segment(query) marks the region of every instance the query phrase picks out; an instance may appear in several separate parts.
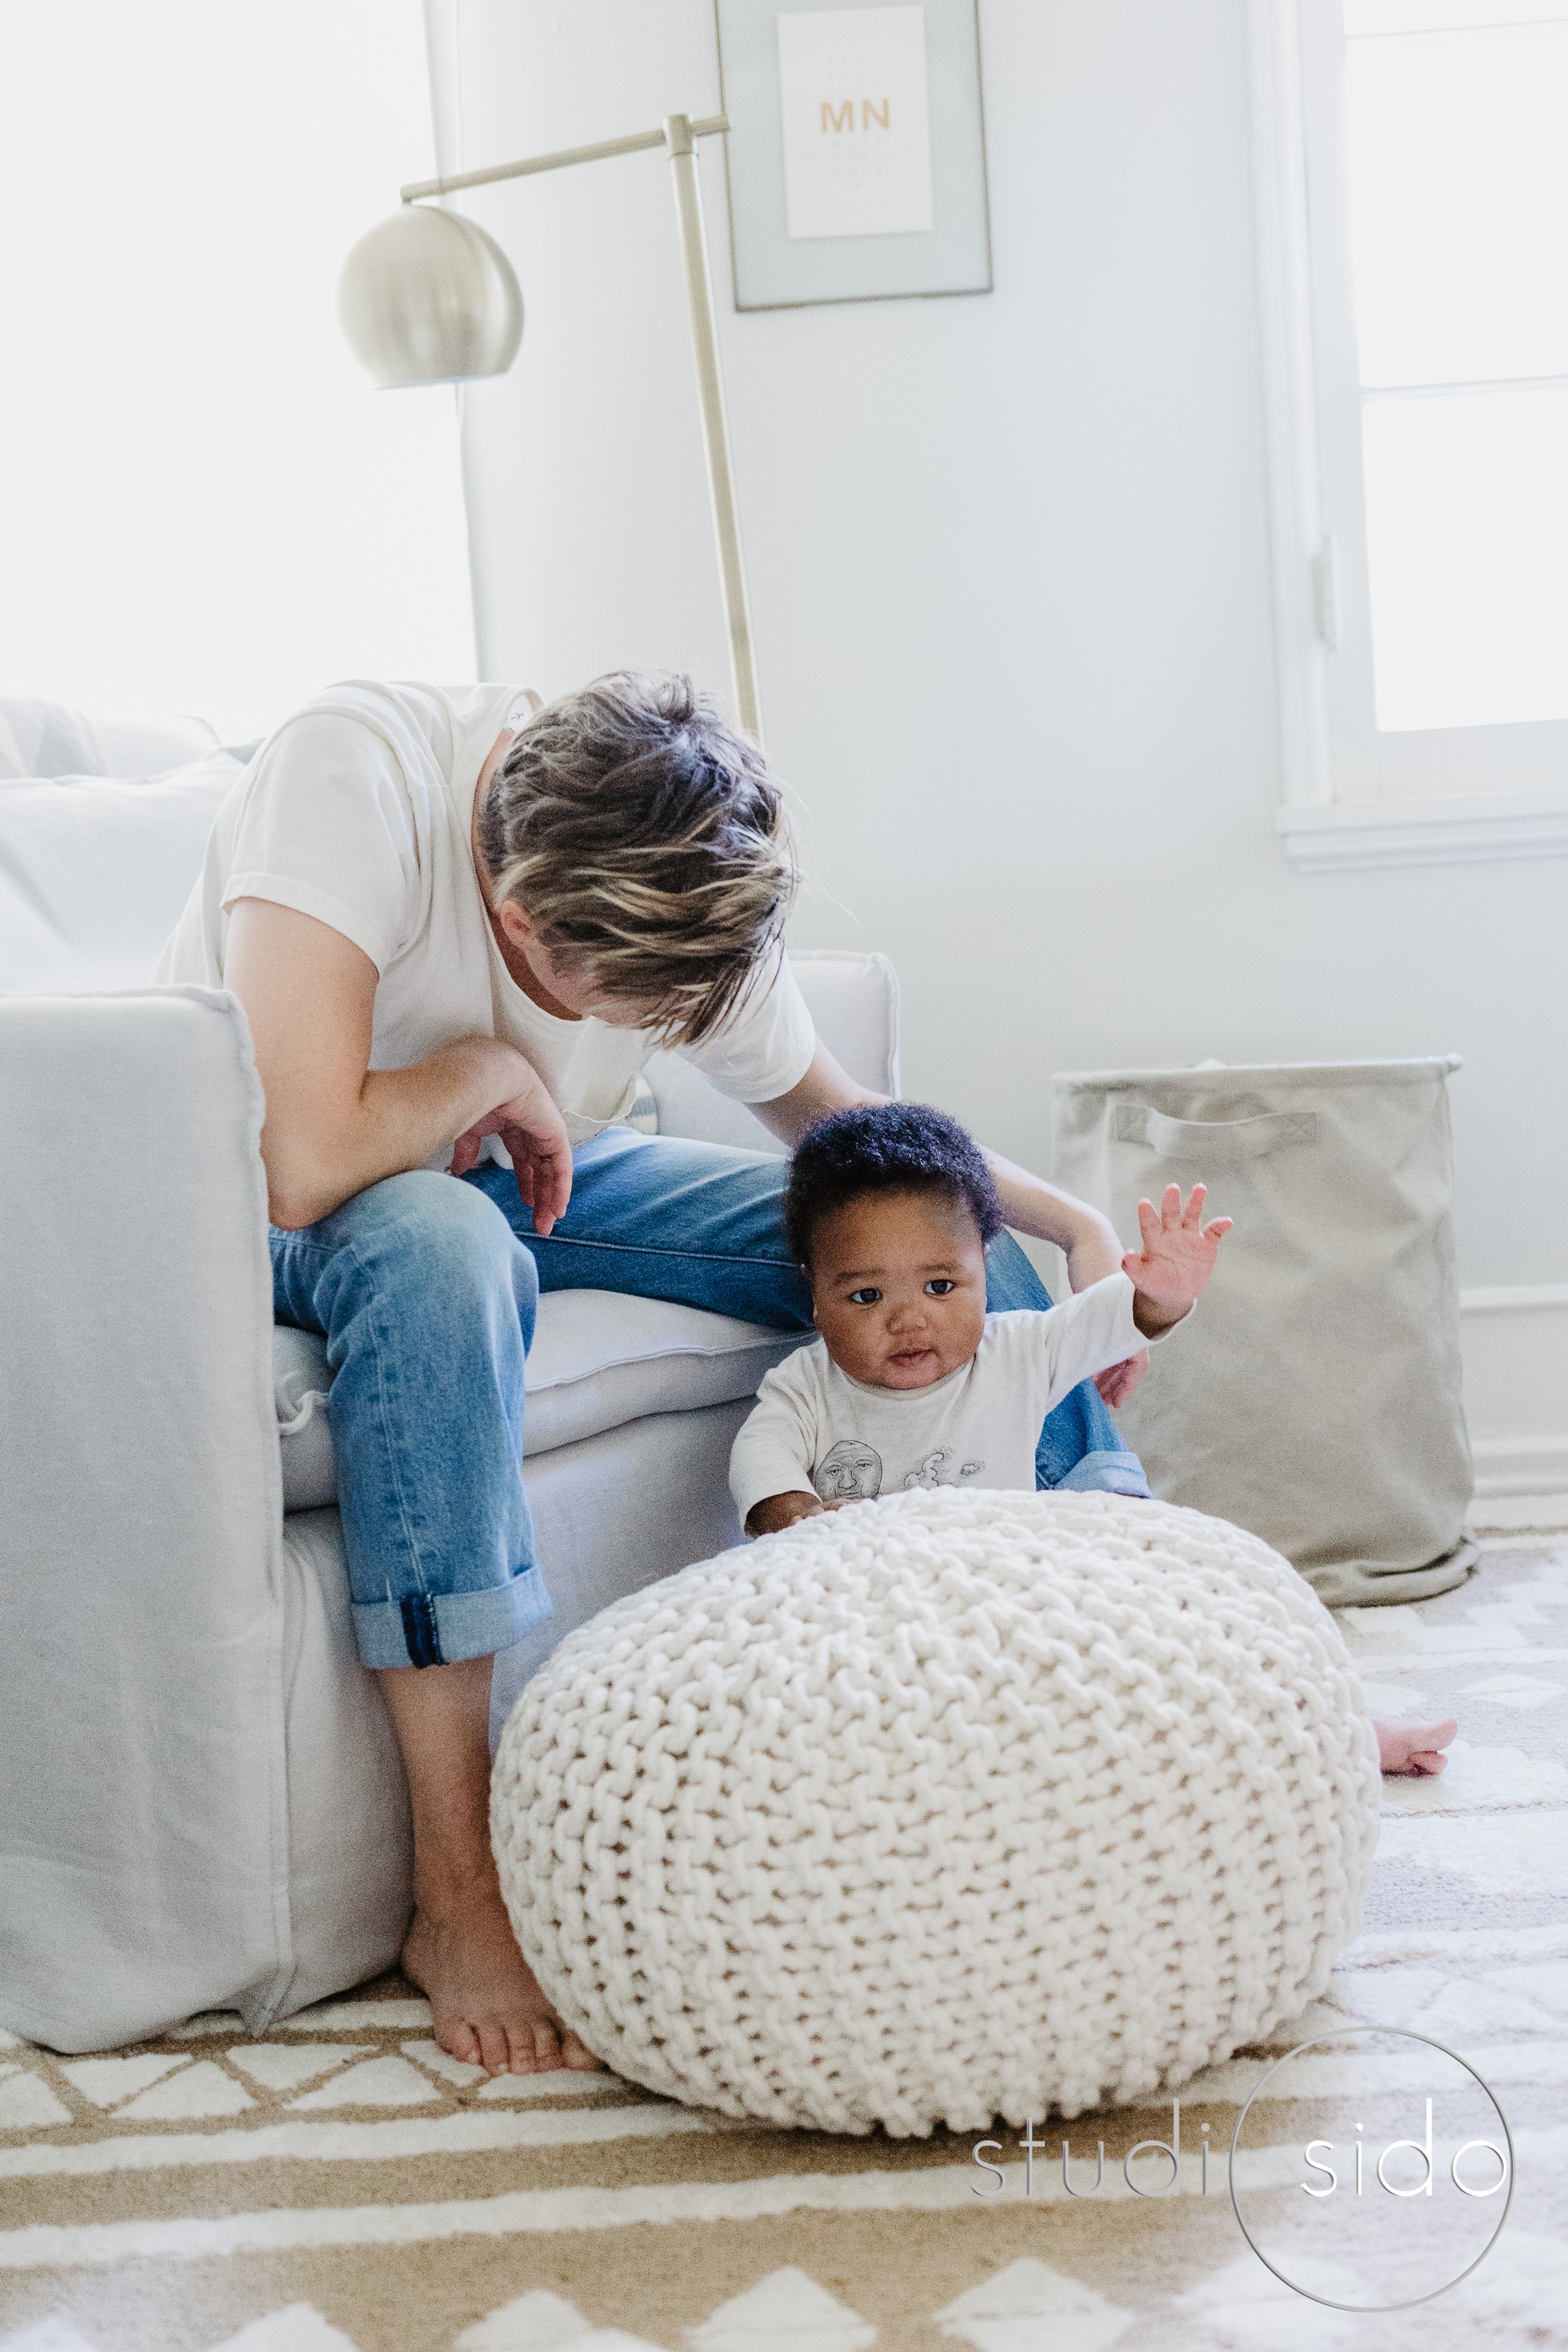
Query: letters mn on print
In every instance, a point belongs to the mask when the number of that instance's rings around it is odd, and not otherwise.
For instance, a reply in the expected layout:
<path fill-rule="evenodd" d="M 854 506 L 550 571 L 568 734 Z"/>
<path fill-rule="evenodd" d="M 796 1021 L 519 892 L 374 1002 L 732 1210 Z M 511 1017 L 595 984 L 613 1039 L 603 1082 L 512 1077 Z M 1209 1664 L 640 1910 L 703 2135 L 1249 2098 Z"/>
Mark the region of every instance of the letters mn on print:
<path fill-rule="evenodd" d="M 793 239 L 931 231 L 933 225 L 931 134 L 923 5 L 781 12 L 777 20 L 788 236 Z"/>

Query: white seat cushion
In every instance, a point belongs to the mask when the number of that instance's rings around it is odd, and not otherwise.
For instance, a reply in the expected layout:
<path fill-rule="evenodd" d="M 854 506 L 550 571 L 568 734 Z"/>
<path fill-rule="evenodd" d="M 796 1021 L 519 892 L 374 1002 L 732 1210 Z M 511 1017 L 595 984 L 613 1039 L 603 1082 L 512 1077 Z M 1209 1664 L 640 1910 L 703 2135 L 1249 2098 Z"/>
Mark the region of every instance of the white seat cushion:
<path fill-rule="evenodd" d="M 529 1367 L 524 1454 L 531 1458 L 647 1415 L 692 1410 L 752 1396 L 765 1372 L 804 1341 L 805 1334 L 788 1334 L 699 1309 L 621 1294 L 581 1289 L 542 1297 Z M 336 1499 L 336 1485 L 325 1406 L 331 1387 L 323 1339 L 280 1325 L 274 1335 L 275 1381 L 286 1512 L 318 1507 Z"/>

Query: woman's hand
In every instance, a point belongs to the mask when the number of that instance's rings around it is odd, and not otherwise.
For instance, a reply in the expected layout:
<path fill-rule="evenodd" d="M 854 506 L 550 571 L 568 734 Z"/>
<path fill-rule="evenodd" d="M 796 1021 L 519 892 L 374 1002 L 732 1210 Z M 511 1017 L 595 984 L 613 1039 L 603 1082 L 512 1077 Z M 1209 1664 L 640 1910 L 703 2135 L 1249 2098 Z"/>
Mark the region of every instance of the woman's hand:
<path fill-rule="evenodd" d="M 455 1142 L 449 1172 L 462 1176 L 477 1164 L 484 1138 L 497 1135 L 511 1161 L 520 1198 L 533 1213 L 534 1231 L 546 1238 L 568 1205 L 572 1186 L 572 1149 L 561 1115 L 539 1078 L 518 1058 L 519 1066 L 526 1071 L 527 1082 L 521 1091 L 497 1105 L 462 1132 Z"/>
<path fill-rule="evenodd" d="M 224 978 L 246 1012 L 267 1105 L 260 1150 L 268 1179 L 269 1218 L 279 1228 L 300 1231 L 388 1176 L 426 1169 L 453 1135 L 514 1129 L 522 1156 L 521 1180 L 551 1223 L 564 1207 L 570 1192 L 570 1155 L 560 1120 L 526 1058 L 502 1041 L 480 1034 L 454 1039 L 412 1065 L 390 1070 L 370 1069 L 378 970 L 363 950 L 323 921 L 269 901 L 241 898 L 231 912 Z M 471 1150 L 457 1164 L 467 1169 L 477 1154 Z"/>
<path fill-rule="evenodd" d="M 1134 1356 L 1109 1368 L 1094 1377 L 1093 1384 L 1108 1408 L 1115 1409 L 1127 1402 L 1135 1391 L 1149 1366 L 1148 1349 L 1142 1349 Z"/>

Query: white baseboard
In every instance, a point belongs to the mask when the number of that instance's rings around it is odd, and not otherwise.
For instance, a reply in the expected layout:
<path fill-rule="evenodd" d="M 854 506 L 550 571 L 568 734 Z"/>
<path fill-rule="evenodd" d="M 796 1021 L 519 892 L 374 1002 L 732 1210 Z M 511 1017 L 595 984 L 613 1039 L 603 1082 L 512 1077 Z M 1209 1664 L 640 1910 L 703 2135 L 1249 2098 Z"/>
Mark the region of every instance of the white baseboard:
<path fill-rule="evenodd" d="M 1475 1464 L 1478 1507 L 1494 1498 L 1560 1497 L 1560 1517 L 1508 1515 L 1494 1523 L 1504 1525 L 1568 1525 L 1568 1284 L 1468 1289 L 1459 1294 L 1466 1408 Z M 1478 1507 L 1478 1518 L 1489 1524 L 1484 1508 Z"/>
<path fill-rule="evenodd" d="M 1472 1532 L 1481 1540 L 1526 1533 L 1560 1533 L 1568 1530 L 1568 1490 L 1556 1493 L 1478 1496 L 1468 1516 Z"/>

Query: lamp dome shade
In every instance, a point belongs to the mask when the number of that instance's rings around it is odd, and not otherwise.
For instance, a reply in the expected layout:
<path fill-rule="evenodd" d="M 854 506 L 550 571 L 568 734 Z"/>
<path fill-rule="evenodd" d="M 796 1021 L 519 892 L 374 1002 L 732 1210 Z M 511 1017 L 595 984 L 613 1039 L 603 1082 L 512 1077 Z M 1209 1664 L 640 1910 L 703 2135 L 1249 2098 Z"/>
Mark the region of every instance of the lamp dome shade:
<path fill-rule="evenodd" d="M 341 324 L 353 351 L 382 389 L 496 375 L 509 369 L 521 344 L 524 309 L 518 281 L 502 250 L 486 232 L 463 215 L 412 203 L 368 231 L 350 250 L 339 282 L 338 305 Z"/>

